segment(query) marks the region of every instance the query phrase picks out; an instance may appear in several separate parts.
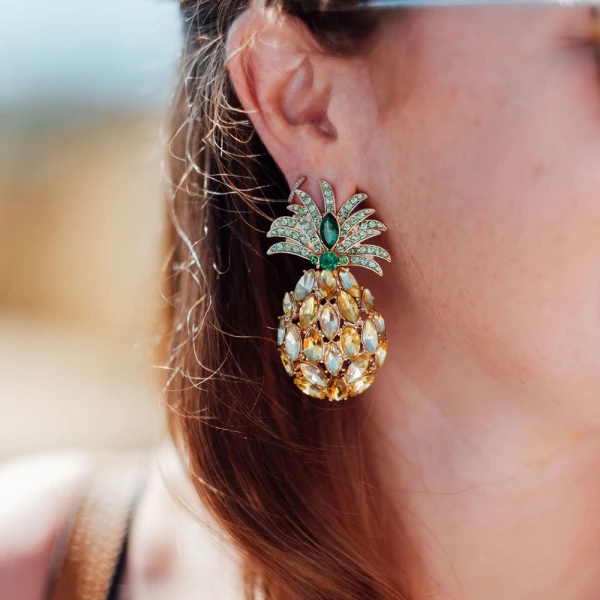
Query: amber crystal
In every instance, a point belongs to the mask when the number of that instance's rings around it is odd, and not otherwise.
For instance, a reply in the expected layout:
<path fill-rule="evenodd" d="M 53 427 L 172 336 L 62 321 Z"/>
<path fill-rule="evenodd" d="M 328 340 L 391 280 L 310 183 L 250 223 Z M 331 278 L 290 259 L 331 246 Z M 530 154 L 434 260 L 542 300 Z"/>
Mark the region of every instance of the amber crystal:
<path fill-rule="evenodd" d="M 316 329 L 312 328 L 305 333 L 303 343 L 303 351 L 306 358 L 309 362 L 316 363 L 321 357 L 323 353 L 323 343 L 321 335 Z"/>
<path fill-rule="evenodd" d="M 340 281 L 345 290 L 351 295 L 356 298 L 360 298 L 361 294 L 360 287 L 356 279 L 352 273 L 348 269 L 341 268 L 339 271 L 339 275 Z"/>
<path fill-rule="evenodd" d="M 357 331 L 354 327 L 348 325 L 343 328 L 340 338 L 341 347 L 347 357 L 354 359 L 359 353 L 361 348 L 360 345 L 360 337 Z"/>
<path fill-rule="evenodd" d="M 325 391 L 328 398 L 333 401 L 339 401 L 345 399 L 347 395 L 347 386 L 343 379 L 335 377 L 329 381 Z"/>
<path fill-rule="evenodd" d="M 354 396 L 359 394 L 365 391 L 373 382 L 375 378 L 375 374 L 369 374 L 357 380 L 349 386 L 349 391 L 350 395 Z"/>
<path fill-rule="evenodd" d="M 371 315 L 372 318 L 375 325 L 380 334 L 385 334 L 386 329 L 385 322 L 381 314 L 377 311 L 373 311 Z"/>
<path fill-rule="evenodd" d="M 373 296 L 369 289 L 365 288 L 362 293 L 362 302 L 364 307 L 366 311 L 370 313 L 373 310 L 374 302 Z"/>
<path fill-rule="evenodd" d="M 325 393 L 323 389 L 316 386 L 312 384 L 308 381 L 302 378 L 295 378 L 294 383 L 302 392 L 312 397 L 320 399 L 325 399 Z"/>
<path fill-rule="evenodd" d="M 293 361 L 297 359 L 299 355 L 300 351 L 300 344 L 301 346 L 300 335 L 298 329 L 295 325 L 290 325 L 287 330 L 284 342 L 285 346 L 285 350 L 289 358 Z"/>
<path fill-rule="evenodd" d="M 355 382 L 365 374 L 369 364 L 369 356 L 366 354 L 360 354 L 348 368 L 346 377 L 348 384 Z"/>
<path fill-rule="evenodd" d="M 315 295 L 311 294 L 303 300 L 299 310 L 299 321 L 301 328 L 306 329 L 314 322 L 317 317 L 319 305 Z"/>
<path fill-rule="evenodd" d="M 375 362 L 377 367 L 380 368 L 384 363 L 387 353 L 388 343 L 387 339 L 382 339 L 375 353 Z"/>
<path fill-rule="evenodd" d="M 323 372 L 317 367 L 309 363 L 300 363 L 299 367 L 305 379 L 312 384 L 317 386 L 322 387 L 326 386 L 327 380 Z"/>
<path fill-rule="evenodd" d="M 371 318 L 368 318 L 363 325 L 362 334 L 362 339 L 365 349 L 371 354 L 375 352 L 377 348 L 379 341 L 379 335 L 377 329 L 374 324 Z"/>
<path fill-rule="evenodd" d="M 319 291 L 324 298 L 328 299 L 332 298 L 337 288 L 337 281 L 333 272 L 329 270 L 323 270 L 319 272 L 318 279 L 318 287 Z"/>
<path fill-rule="evenodd" d="M 320 326 L 323 333 L 327 339 L 332 339 L 336 335 L 339 325 L 339 320 L 335 309 L 329 304 L 325 304 L 321 310 L 319 321 Z"/>
<path fill-rule="evenodd" d="M 339 347 L 336 343 L 330 342 L 326 347 L 323 357 L 324 362 L 327 369 L 331 374 L 336 375 L 338 374 L 342 366 L 344 358 L 342 352 Z"/>
<path fill-rule="evenodd" d="M 290 292 L 286 292 L 284 296 L 283 303 L 283 309 L 284 313 L 287 317 L 291 317 L 293 315 L 295 308 L 295 300 Z"/>
<path fill-rule="evenodd" d="M 284 351 L 280 352 L 280 357 L 286 371 L 290 376 L 294 375 L 294 365 L 292 361 L 287 355 Z"/>
<path fill-rule="evenodd" d="M 343 290 L 340 290 L 337 297 L 337 305 L 341 314 L 344 318 L 352 323 L 356 323 L 359 316 L 359 311 L 357 303 L 349 293 Z"/>

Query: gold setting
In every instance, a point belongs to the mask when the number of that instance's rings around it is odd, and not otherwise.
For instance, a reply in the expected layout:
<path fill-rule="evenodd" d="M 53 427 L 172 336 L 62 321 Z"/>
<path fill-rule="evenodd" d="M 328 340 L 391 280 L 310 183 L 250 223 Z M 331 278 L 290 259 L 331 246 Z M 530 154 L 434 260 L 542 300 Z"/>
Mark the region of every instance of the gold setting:
<path fill-rule="evenodd" d="M 294 213 L 294 217 L 282 217 L 272 222 L 268 237 L 283 237 L 285 241 L 270 246 L 267 254 L 288 253 L 309 259 L 313 268 L 304 271 L 293 291 L 286 292 L 282 304 L 283 315 L 279 319 L 277 341 L 283 366 L 301 391 L 314 398 L 338 401 L 360 394 L 372 384 L 386 357 L 388 345 L 385 322 L 381 314 L 375 309 L 373 296 L 369 290 L 360 285 L 348 267 L 361 266 L 382 275 L 382 271 L 375 259 L 391 260 L 385 249 L 364 242 L 386 230 L 383 223 L 370 219 L 373 209 L 364 209 L 352 214 L 355 207 L 366 198 L 366 194 L 355 194 L 337 211 L 332 187 L 325 181 L 320 181 L 326 213 L 321 213 L 310 196 L 298 188 L 305 181 L 302 177 L 292 190 L 291 198 L 298 197 L 301 204 L 292 204 L 287 207 Z"/>

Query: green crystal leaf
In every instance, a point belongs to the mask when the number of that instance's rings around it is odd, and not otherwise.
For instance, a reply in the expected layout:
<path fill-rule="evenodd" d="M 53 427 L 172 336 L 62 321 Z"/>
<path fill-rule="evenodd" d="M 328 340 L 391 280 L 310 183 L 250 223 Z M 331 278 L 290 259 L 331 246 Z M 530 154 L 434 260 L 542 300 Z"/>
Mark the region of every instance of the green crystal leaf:
<path fill-rule="evenodd" d="M 322 219 L 320 225 L 320 237 L 325 246 L 329 249 L 333 248 L 339 237 L 339 225 L 334 215 L 329 211 Z"/>

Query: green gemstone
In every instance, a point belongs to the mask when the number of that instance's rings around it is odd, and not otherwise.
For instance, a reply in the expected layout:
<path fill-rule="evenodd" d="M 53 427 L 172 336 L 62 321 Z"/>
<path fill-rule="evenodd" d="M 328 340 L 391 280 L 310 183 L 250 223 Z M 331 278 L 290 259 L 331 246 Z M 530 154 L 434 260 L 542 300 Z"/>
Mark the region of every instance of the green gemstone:
<path fill-rule="evenodd" d="M 311 255 L 310 259 L 310 263 L 313 265 L 317 265 L 319 261 L 319 258 L 315 255 Z"/>
<path fill-rule="evenodd" d="M 325 246 L 330 249 L 334 246 L 338 239 L 339 235 L 339 227 L 336 217 L 329 211 L 323 218 L 320 225 L 320 236 Z"/>
<path fill-rule="evenodd" d="M 342 256 L 341 258 L 340 256 L 339 263 L 343 265 L 349 264 L 348 263 L 348 258 L 346 256 Z"/>
<path fill-rule="evenodd" d="M 338 265 L 338 261 L 339 261 L 338 257 L 335 253 L 331 252 L 326 252 L 320 256 L 320 265 L 322 269 L 329 270 L 334 270 Z"/>

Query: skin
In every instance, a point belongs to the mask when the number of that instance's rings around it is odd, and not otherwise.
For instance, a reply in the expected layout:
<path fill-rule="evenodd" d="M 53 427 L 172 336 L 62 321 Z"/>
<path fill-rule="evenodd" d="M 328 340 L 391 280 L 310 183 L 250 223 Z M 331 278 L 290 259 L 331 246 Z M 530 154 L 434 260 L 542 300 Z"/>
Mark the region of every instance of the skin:
<path fill-rule="evenodd" d="M 365 433 L 382 491 L 403 525 L 390 532 L 396 558 L 409 541 L 419 559 L 410 563 L 415 596 L 471 600 L 594 600 L 600 587 L 600 411 L 600 167 L 600 90 L 590 10 L 582 7 L 457 7 L 387 14 L 372 45 L 355 57 L 332 57 L 319 51 L 302 25 L 288 16 L 249 10 L 237 20 L 228 40 L 228 69 L 239 96 L 262 139 L 292 185 L 301 173 L 309 177 L 304 187 L 317 200 L 319 177 L 334 184 L 339 204 L 358 189 L 365 192 L 389 231 L 376 241 L 391 252 L 393 263 L 384 266 L 384 278 L 358 271 L 359 282 L 371 288 L 388 325 L 390 353 L 375 385 L 360 399 L 365 411 Z M 151 553 L 142 541 L 161 510 L 148 508 L 138 521 L 129 574 L 135 598 L 188 597 L 171 595 L 184 578 L 211 592 L 220 579 L 210 570 L 197 574 L 174 544 L 169 521 L 154 539 L 171 561 L 161 561 L 161 569 L 136 569 Z M 0 542 L 0 555 L 14 557 L 16 539 Z M 165 493 L 159 484 L 148 491 L 148 505 Z M 14 559 L 24 570 L 35 551 Z M 9 577 L 6 566 L 0 568 L 0 591 Z M 161 512 L 182 519 L 178 508 Z M 20 593 L 24 600 L 41 597 Z"/>

